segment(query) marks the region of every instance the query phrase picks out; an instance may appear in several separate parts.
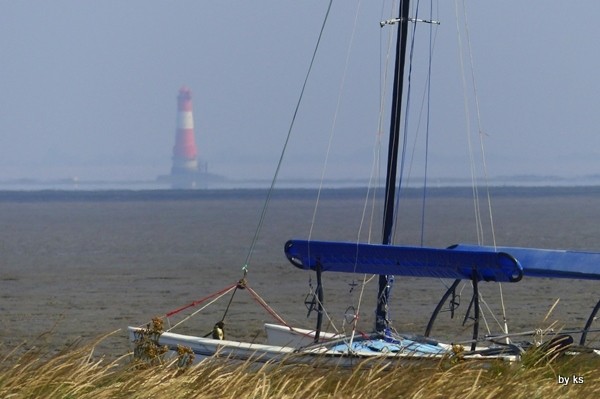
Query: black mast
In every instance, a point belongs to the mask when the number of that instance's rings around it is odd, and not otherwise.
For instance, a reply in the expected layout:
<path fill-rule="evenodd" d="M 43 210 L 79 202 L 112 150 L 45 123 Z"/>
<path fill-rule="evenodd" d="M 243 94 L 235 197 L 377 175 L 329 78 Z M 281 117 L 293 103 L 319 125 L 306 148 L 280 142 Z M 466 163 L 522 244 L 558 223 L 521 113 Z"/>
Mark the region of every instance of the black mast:
<path fill-rule="evenodd" d="M 401 0 L 399 5 L 400 13 L 397 35 L 393 94 L 392 95 L 392 108 L 389 138 L 387 171 L 383 220 L 383 231 L 382 244 L 387 245 L 392 244 L 392 232 L 395 217 L 394 213 L 396 189 L 396 181 L 400 133 L 404 75 L 404 69 L 405 65 L 410 4 L 409 0 Z M 389 284 L 392 276 L 380 275 L 376 315 L 375 331 L 382 332 L 389 326 L 388 313 Z"/>

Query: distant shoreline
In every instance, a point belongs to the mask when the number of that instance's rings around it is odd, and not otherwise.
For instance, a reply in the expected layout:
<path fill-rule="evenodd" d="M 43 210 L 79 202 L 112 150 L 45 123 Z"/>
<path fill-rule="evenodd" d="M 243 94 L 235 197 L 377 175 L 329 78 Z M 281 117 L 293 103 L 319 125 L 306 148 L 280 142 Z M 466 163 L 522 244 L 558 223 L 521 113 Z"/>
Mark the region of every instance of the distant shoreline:
<path fill-rule="evenodd" d="M 224 189 L 103 189 L 95 190 L 67 189 L 0 190 L 0 202 L 76 201 L 165 201 L 248 199 L 256 199 L 267 198 L 268 188 L 228 188 Z M 569 196 L 586 195 L 600 195 L 600 185 L 588 186 L 496 186 L 488 187 L 491 198 L 508 196 L 531 197 Z M 430 187 L 425 191 L 421 188 L 403 188 L 399 198 L 420 198 L 424 195 L 428 197 L 473 197 L 473 188 L 465 186 L 454 187 Z M 350 198 L 361 198 L 366 196 L 368 192 L 367 187 L 347 187 L 345 188 L 322 188 L 321 193 L 321 199 Z M 306 199 L 315 198 L 318 192 L 318 188 L 274 188 L 273 199 Z M 488 189 L 484 187 L 479 187 L 479 196 L 487 195 Z M 375 195 L 383 196 L 383 188 L 376 188 Z"/>
<path fill-rule="evenodd" d="M 72 177 L 57 179 L 36 179 L 28 178 L 0 180 L 0 191 L 46 191 L 50 190 L 63 191 L 136 191 L 175 190 L 179 189 L 219 191 L 242 190 L 267 190 L 273 182 L 269 179 L 237 179 L 225 177 L 221 177 L 207 181 L 196 187 L 187 187 L 180 185 L 173 185 L 171 180 L 160 177 L 153 180 L 116 180 L 84 179 L 77 177 Z M 487 186 L 495 188 L 507 187 L 540 188 L 555 187 L 559 188 L 590 187 L 600 186 L 600 174 L 567 177 L 563 176 L 514 175 L 508 176 L 497 176 L 486 179 L 479 177 L 477 183 L 481 188 Z M 274 186 L 278 189 L 312 190 L 322 187 L 328 190 L 339 189 L 359 189 L 368 185 L 379 186 L 384 186 L 383 177 L 372 181 L 367 178 L 316 179 L 280 177 Z M 470 178 L 439 177 L 430 177 L 427 182 L 428 190 L 452 188 L 472 187 L 472 182 Z M 423 179 L 414 177 L 402 180 L 402 187 L 412 189 L 422 189 Z"/>

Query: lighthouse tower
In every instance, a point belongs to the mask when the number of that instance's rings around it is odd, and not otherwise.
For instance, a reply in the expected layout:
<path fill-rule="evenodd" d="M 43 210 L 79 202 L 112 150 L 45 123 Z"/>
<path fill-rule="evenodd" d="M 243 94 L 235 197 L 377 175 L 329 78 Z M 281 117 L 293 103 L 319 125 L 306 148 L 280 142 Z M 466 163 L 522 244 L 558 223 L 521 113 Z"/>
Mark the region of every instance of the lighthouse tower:
<path fill-rule="evenodd" d="M 177 176 L 194 174 L 198 173 L 198 168 L 197 151 L 194 133 L 194 124 L 192 108 L 191 94 L 191 90 L 184 86 L 179 90 L 178 99 L 178 109 L 177 128 L 175 142 L 173 149 L 173 160 L 171 172 L 171 176 Z"/>

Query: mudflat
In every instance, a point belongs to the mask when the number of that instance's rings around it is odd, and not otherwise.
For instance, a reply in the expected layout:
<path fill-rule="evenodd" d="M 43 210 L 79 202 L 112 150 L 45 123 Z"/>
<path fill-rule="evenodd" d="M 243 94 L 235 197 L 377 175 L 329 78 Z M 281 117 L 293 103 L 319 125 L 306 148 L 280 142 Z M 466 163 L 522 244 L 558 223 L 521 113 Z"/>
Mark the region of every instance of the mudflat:
<path fill-rule="evenodd" d="M 200 192 L 192 195 L 181 192 L 61 193 L 0 194 L 0 338 L 4 348 L 44 343 L 57 350 L 80 338 L 89 339 L 120 329 L 96 349 L 111 358 L 128 352 L 127 325 L 144 325 L 154 316 L 159 316 L 225 288 L 243 277 L 242 267 L 249 259 L 247 281 L 289 324 L 313 327 L 316 315 L 307 316 L 304 300 L 316 283 L 314 276 L 293 267 L 283 255 L 283 246 L 289 238 L 379 242 L 381 232 L 379 205 L 372 207 L 365 189 L 329 190 L 322 194 L 315 209 L 315 190 L 283 190 L 272 198 L 252 254 L 248 257 L 267 193 L 260 190 L 229 190 L 225 192 Z M 600 191 L 597 187 L 561 188 L 499 189 L 492 196 L 493 233 L 486 198 L 481 198 L 481 221 L 476 220 L 473 201 L 463 189 L 447 189 L 430 192 L 423 212 L 421 195 L 417 192 L 400 199 L 396 243 L 444 247 L 457 243 L 477 243 L 532 247 L 599 251 Z M 599 281 L 524 279 L 519 283 L 501 285 L 509 331 L 531 330 L 552 325 L 556 328 L 581 328 L 600 296 Z M 371 331 L 376 291 L 376 278 L 363 286 L 370 276 L 328 273 L 324 278 L 325 301 L 330 319 L 325 323 L 329 330 L 350 329 L 346 315 L 359 310 L 358 330 Z M 396 278 L 392 291 L 391 317 L 396 330 L 423 333 L 430 314 L 450 281 Z M 246 292 L 238 289 L 225 318 L 227 337 L 260 341 L 264 336 L 262 323 L 275 321 Z M 448 312 L 441 313 L 432 335 L 440 339 L 470 338 L 471 320 L 462 325 L 472 292 L 469 283 L 459 286 L 460 302 L 453 320 Z M 227 295 L 182 325 L 177 331 L 205 336 L 222 317 L 232 295 Z M 498 332 L 503 321 L 498 284 L 481 283 L 485 315 L 481 333 Z M 174 323 L 183 317 L 183 311 L 166 322 Z M 588 340 L 598 342 L 599 334 L 590 334 Z"/>

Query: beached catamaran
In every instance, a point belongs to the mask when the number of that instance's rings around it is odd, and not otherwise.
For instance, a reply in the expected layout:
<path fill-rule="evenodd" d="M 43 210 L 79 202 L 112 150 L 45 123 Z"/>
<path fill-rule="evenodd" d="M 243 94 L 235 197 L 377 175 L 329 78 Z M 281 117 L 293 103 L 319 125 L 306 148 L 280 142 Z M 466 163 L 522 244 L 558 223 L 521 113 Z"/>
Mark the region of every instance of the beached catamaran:
<path fill-rule="evenodd" d="M 291 239 L 284 246 L 285 255 L 294 267 L 316 272 L 317 285 L 310 307 L 317 312 L 317 325 L 313 330 L 291 326 L 273 312 L 247 284 L 243 279 L 221 291 L 167 314 L 167 318 L 176 313 L 211 301 L 237 289 L 245 289 L 259 301 L 277 320 L 277 324 L 265 324 L 267 343 L 244 342 L 224 339 L 218 322 L 212 337 L 184 335 L 157 327 L 129 327 L 130 337 L 139 351 L 149 338 L 157 344 L 173 351 L 184 348 L 198 359 L 215 356 L 238 360 L 277 361 L 339 365 L 353 365 L 360 359 L 379 358 L 391 361 L 417 361 L 457 356 L 466 359 L 497 359 L 518 360 L 525 347 L 511 342 L 508 332 L 492 336 L 479 336 L 480 310 L 480 295 L 478 287 L 481 282 L 502 283 L 515 283 L 524 278 L 544 277 L 600 280 L 600 253 L 591 253 L 460 244 L 444 248 L 398 246 L 393 244 L 393 231 L 395 216 L 398 158 L 402 143 L 401 128 L 409 26 L 422 23 L 437 24 L 437 21 L 421 19 L 411 16 L 409 0 L 402 0 L 399 5 L 399 17 L 381 22 L 382 29 L 393 26 L 397 28 L 394 76 L 384 201 L 382 244 Z M 371 334 L 357 333 L 354 327 L 349 335 L 323 331 L 324 302 L 323 273 L 338 272 L 379 275 L 375 326 Z M 389 293 L 392 276 L 405 276 L 454 280 L 435 308 L 423 335 L 397 333 L 388 317 Z M 460 345 L 439 342 L 429 337 L 434 323 L 443 306 L 455 292 L 460 282 L 465 280 L 472 285 L 472 297 L 468 313 L 472 312 L 473 327 L 472 339 Z M 581 337 L 578 344 L 583 345 L 600 308 L 599 300 L 581 330 L 576 331 Z M 274 186 L 275 178 L 267 197 L 270 198 Z"/>

